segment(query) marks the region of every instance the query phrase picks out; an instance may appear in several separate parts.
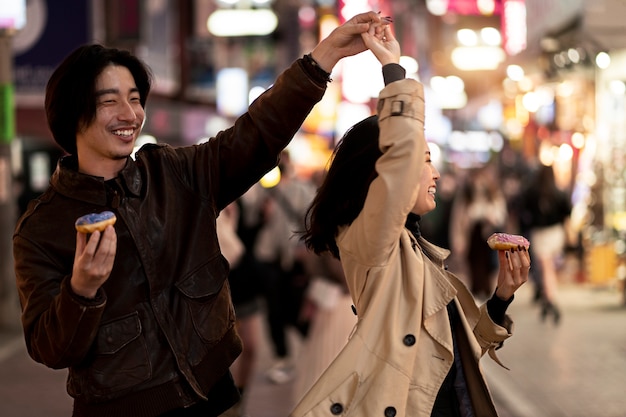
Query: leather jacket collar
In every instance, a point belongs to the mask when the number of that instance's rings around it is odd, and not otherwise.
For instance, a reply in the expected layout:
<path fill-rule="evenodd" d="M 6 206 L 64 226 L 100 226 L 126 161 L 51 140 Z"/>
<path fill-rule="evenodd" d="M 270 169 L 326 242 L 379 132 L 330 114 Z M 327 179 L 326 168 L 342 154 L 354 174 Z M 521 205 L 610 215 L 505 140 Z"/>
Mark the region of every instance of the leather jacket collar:
<path fill-rule="evenodd" d="M 100 205 L 107 205 L 107 194 L 106 183 L 102 177 L 93 176 L 81 173 L 77 169 L 78 165 L 76 156 L 70 155 L 60 159 L 50 181 L 55 190 L 63 195 L 89 203 Z M 139 196 L 141 192 L 143 181 L 141 173 L 136 163 L 132 158 L 128 157 L 125 166 L 114 181 L 123 189 L 126 194 L 134 196 Z"/>

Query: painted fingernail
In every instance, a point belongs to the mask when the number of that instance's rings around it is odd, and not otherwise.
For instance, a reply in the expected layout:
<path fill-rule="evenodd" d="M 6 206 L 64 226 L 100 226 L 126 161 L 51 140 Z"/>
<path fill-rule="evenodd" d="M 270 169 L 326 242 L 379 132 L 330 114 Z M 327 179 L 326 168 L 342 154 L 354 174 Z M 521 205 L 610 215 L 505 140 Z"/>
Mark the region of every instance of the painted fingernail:
<path fill-rule="evenodd" d="M 507 252 L 509 251 L 505 252 L 505 256 L 506 256 L 508 262 L 509 268 L 512 272 L 513 268 L 513 267 L 509 252 Z"/>

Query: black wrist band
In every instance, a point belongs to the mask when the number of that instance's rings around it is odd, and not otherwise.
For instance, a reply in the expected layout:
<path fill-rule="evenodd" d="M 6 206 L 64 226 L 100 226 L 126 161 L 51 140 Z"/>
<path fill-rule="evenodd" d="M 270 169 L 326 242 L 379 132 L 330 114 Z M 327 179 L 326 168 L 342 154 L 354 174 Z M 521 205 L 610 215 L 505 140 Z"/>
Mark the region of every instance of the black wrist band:
<path fill-rule="evenodd" d="M 309 63 L 312 67 L 314 67 L 320 76 L 327 82 L 332 82 L 332 78 L 330 76 L 331 74 L 327 72 L 322 68 L 319 65 L 312 56 L 310 52 L 309 54 L 304 55 L 304 60 Z"/>

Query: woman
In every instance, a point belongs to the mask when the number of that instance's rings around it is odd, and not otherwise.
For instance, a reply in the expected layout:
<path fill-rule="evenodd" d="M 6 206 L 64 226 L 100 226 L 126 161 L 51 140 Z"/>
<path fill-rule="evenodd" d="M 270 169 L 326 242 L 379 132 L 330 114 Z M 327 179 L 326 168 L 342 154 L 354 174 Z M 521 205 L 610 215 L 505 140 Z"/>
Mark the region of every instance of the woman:
<path fill-rule="evenodd" d="M 558 274 L 557 265 L 564 253 L 566 242 L 566 225 L 570 216 L 572 207 L 568 194 L 557 186 L 552 166 L 540 165 L 531 183 L 525 191 L 523 201 L 525 227 L 530 230 L 530 236 L 533 241 L 533 251 L 540 266 L 539 289 L 541 300 L 541 320 L 545 321 L 548 316 L 552 316 L 554 324 L 559 324 L 561 319 L 561 312 L 558 306 Z"/>
<path fill-rule="evenodd" d="M 487 351 L 497 361 L 494 352 L 511 334 L 511 322 L 504 313 L 516 290 L 527 280 L 530 260 L 526 250 L 498 252 L 500 267 L 496 292 L 480 309 L 463 283 L 444 268 L 444 260 L 450 252 L 430 244 L 419 235 L 418 217 L 436 208 L 434 197 L 439 173 L 432 164 L 424 135 L 424 105 L 422 84 L 404 77 L 404 71 L 399 65 L 400 48 L 391 30 L 387 26 L 379 37 L 374 27 L 362 35 L 365 43 L 381 62 L 386 86 L 379 95 L 378 114 L 361 121 L 348 131 L 335 151 L 328 173 L 308 212 L 304 240 L 308 247 L 318 254 L 329 252 L 341 260 L 358 319 L 357 324 L 346 346 L 290 414 L 294 417 L 340 416 L 464 416 L 484 417 L 497 415 L 478 365 L 479 358 Z"/>

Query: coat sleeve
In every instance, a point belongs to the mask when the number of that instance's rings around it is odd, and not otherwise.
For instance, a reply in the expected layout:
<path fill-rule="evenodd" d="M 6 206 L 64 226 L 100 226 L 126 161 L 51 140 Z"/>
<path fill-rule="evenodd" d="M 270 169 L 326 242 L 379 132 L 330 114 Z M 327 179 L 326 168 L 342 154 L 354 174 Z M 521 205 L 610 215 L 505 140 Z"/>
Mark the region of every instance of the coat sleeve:
<path fill-rule="evenodd" d="M 365 265 L 375 266 L 384 264 L 389 259 L 389 255 L 398 244 L 408 214 L 414 206 L 419 189 L 419 176 L 425 164 L 426 143 L 424 133 L 424 96 L 422 84 L 412 79 L 404 79 L 390 84 L 384 88 L 379 96 L 378 111 L 380 131 L 379 145 L 383 154 L 376 163 L 377 176 L 370 186 L 363 209 L 340 240 L 346 243 L 342 248 Z"/>
<path fill-rule="evenodd" d="M 275 83 L 252 103 L 246 112 L 237 119 L 232 127 L 219 132 L 206 143 L 196 146 L 181 147 L 177 149 L 178 171 L 183 183 L 207 199 L 214 200 L 218 211 L 242 195 L 267 172 L 277 165 L 280 153 L 290 142 L 316 103 L 320 101 L 326 90 L 326 85 L 321 85 L 310 77 L 304 69 L 301 58 L 279 75 Z"/>
<path fill-rule="evenodd" d="M 30 355 L 34 360 L 54 369 L 61 369 L 80 363 L 87 354 L 95 339 L 106 303 L 106 296 L 101 288 L 93 301 L 85 299 L 74 294 L 69 287 L 69 277 L 63 273 L 39 246 L 18 235 L 14 237 L 14 250 L 23 255 L 15 258 L 15 267 L 18 291 L 22 308 L 22 321 L 27 349 Z"/>
<path fill-rule="evenodd" d="M 505 314 L 503 325 L 499 325 L 493 322 L 487 310 L 487 304 L 485 303 L 480 308 L 480 318 L 474 330 L 474 334 L 481 347 L 483 356 L 487 351 L 491 358 L 501 366 L 508 369 L 499 359 L 496 354 L 495 351 L 501 347 L 505 340 L 512 336 L 513 328 L 513 322 L 509 316 Z"/>

